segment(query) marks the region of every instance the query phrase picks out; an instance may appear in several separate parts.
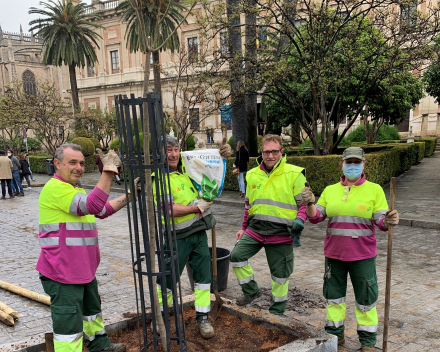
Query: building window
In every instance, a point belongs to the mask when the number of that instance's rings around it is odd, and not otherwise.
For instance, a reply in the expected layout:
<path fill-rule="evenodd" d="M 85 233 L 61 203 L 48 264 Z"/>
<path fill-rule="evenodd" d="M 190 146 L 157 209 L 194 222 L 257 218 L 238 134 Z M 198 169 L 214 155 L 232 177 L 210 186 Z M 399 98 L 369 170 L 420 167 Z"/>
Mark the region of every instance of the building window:
<path fill-rule="evenodd" d="M 199 115 L 199 108 L 190 108 L 189 110 L 190 128 L 193 130 L 197 130 L 199 127 L 200 122 Z"/>
<path fill-rule="evenodd" d="M 226 32 L 222 32 L 221 34 L 220 32 L 220 47 L 221 55 L 227 57 L 229 56 L 229 42 L 228 37 Z"/>
<path fill-rule="evenodd" d="M 23 85 L 24 92 L 28 94 L 35 95 L 36 93 L 36 85 L 35 76 L 31 71 L 27 70 L 23 73 L 22 77 Z"/>
<path fill-rule="evenodd" d="M 408 24 L 413 25 L 416 23 L 417 15 L 417 6 L 416 2 L 411 4 L 405 5 L 401 5 L 401 21 L 406 23 L 408 26 Z"/>
<path fill-rule="evenodd" d="M 112 73 L 119 73 L 120 68 L 119 63 L 119 54 L 118 50 L 114 50 L 116 51 L 110 51 L 111 61 L 112 69 Z"/>
<path fill-rule="evenodd" d="M 189 37 L 191 38 L 187 38 L 188 48 L 188 60 L 190 63 L 194 63 L 197 59 L 198 53 L 198 38 L 196 37 Z"/>
<path fill-rule="evenodd" d="M 90 77 L 94 77 L 95 75 L 95 70 L 94 63 L 91 63 L 87 65 L 87 76 Z"/>
<path fill-rule="evenodd" d="M 259 26 L 257 30 L 257 49 L 266 49 L 267 47 L 267 40 L 268 28 L 265 26 Z"/>

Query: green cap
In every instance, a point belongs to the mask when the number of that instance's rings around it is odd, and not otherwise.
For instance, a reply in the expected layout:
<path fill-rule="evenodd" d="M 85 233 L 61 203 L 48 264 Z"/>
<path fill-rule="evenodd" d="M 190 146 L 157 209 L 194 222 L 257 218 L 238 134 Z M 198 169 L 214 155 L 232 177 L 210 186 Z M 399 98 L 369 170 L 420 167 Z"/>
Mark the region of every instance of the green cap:
<path fill-rule="evenodd" d="M 342 157 L 342 161 L 352 158 L 361 159 L 359 160 L 365 161 L 365 155 L 364 150 L 360 147 L 349 147 L 344 150 Z"/>

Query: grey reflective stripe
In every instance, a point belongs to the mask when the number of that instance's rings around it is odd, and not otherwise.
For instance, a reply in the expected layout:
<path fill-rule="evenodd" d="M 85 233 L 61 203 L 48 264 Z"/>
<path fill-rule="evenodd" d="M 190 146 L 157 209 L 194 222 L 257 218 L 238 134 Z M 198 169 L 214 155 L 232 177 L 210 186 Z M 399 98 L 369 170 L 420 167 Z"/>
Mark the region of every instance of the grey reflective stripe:
<path fill-rule="evenodd" d="M 105 214 L 106 210 L 105 205 L 103 209 L 98 215 L 99 216 L 103 216 Z"/>
<path fill-rule="evenodd" d="M 250 281 L 254 280 L 254 275 L 251 275 L 250 277 L 240 280 L 238 280 L 239 284 L 242 285 L 250 282 Z"/>
<path fill-rule="evenodd" d="M 54 340 L 61 342 L 71 342 L 75 341 L 79 339 L 83 336 L 83 332 L 79 332 L 81 333 L 69 334 L 70 335 L 55 334 L 54 332 Z"/>
<path fill-rule="evenodd" d="M 301 202 L 302 201 L 302 197 L 301 194 L 299 194 L 294 197 L 297 202 Z"/>
<path fill-rule="evenodd" d="M 380 211 L 373 213 L 373 219 L 375 220 L 379 220 L 383 217 L 384 217 L 387 211 L 388 210 L 384 210 Z"/>
<path fill-rule="evenodd" d="M 96 223 L 92 223 L 74 222 L 69 222 L 67 223 L 66 224 L 66 230 L 80 230 L 84 231 L 89 230 L 97 230 Z"/>
<path fill-rule="evenodd" d="M 42 246 L 58 246 L 59 244 L 59 237 L 50 237 L 48 238 L 39 238 L 39 245 Z"/>
<path fill-rule="evenodd" d="M 242 262 L 231 262 L 231 266 L 234 267 L 243 267 L 248 265 L 248 261 L 244 261 Z"/>
<path fill-rule="evenodd" d="M 331 321 L 327 320 L 326 326 L 333 327 L 337 328 L 343 326 L 344 324 L 344 320 L 335 322 L 333 321 Z"/>
<path fill-rule="evenodd" d="M 90 214 L 88 210 L 86 205 L 87 201 L 87 195 L 86 195 L 82 193 L 77 193 L 72 200 L 72 201 L 69 207 L 69 212 L 73 215 L 78 215 L 77 212 L 77 208 L 79 204 L 79 206 L 81 211 L 84 215 L 88 215 Z"/>
<path fill-rule="evenodd" d="M 368 326 L 364 326 L 358 325 L 357 327 L 357 331 L 364 331 L 372 333 L 377 332 L 377 330 L 378 326 L 376 325 Z"/>
<path fill-rule="evenodd" d="M 201 219 L 201 218 L 211 214 L 211 210 L 209 209 L 208 211 L 202 214 L 202 217 L 196 214 L 197 215 L 193 218 L 178 224 L 175 224 L 175 230 L 181 230 L 189 227 L 196 222 Z"/>
<path fill-rule="evenodd" d="M 275 206 L 279 208 L 291 210 L 296 210 L 298 209 L 297 205 L 293 205 L 293 204 L 276 201 L 269 199 L 257 199 L 252 203 L 249 205 L 252 207 L 255 205 L 268 205 Z"/>
<path fill-rule="evenodd" d="M 285 285 L 283 284 L 286 284 L 289 278 L 278 278 L 272 275 L 271 276 L 272 280 L 277 283 Z"/>
<path fill-rule="evenodd" d="M 92 237 L 88 238 L 66 238 L 66 245 L 69 246 L 80 246 L 97 245 L 98 243 L 98 237 Z"/>
<path fill-rule="evenodd" d="M 332 216 L 334 217 L 329 217 L 329 223 L 333 222 L 350 223 L 363 224 L 368 225 L 372 225 L 372 219 L 362 218 L 363 217 L 349 216 Z"/>
<path fill-rule="evenodd" d="M 210 290 L 210 288 L 211 284 L 207 284 L 195 283 L 194 285 L 194 289 L 205 290 Z"/>
<path fill-rule="evenodd" d="M 199 306 L 195 306 L 195 311 L 198 312 L 205 313 L 209 313 L 210 311 L 210 306 L 203 307 Z"/>
<path fill-rule="evenodd" d="M 326 208 L 320 205 L 316 205 L 315 207 L 320 211 L 320 215 L 322 218 L 325 214 L 326 216 Z"/>
<path fill-rule="evenodd" d="M 281 297 L 277 297 L 272 294 L 272 298 L 274 302 L 282 302 L 287 301 L 287 295 Z"/>
<path fill-rule="evenodd" d="M 327 305 L 341 304 L 346 302 L 346 297 L 341 297 L 343 298 L 333 299 L 328 299 L 327 301 Z"/>
<path fill-rule="evenodd" d="M 354 237 L 365 236 L 370 236 L 373 234 L 371 229 L 345 229 L 331 228 L 327 228 L 327 234 L 331 235 L 344 236 Z"/>
<path fill-rule="evenodd" d="M 39 227 L 39 232 L 46 232 L 59 231 L 59 223 L 52 223 L 50 224 L 40 224 Z"/>
<path fill-rule="evenodd" d="M 372 303 L 374 304 L 368 305 L 361 305 L 356 302 L 355 301 L 355 305 L 357 309 L 363 312 L 365 312 L 369 311 L 375 307 L 376 306 L 376 302 Z"/>
<path fill-rule="evenodd" d="M 98 314 L 87 316 L 83 316 L 83 321 L 87 321 L 88 322 L 93 321 L 97 319 L 97 317 L 101 316 L 102 318 L 102 313 L 98 313 Z"/>
<path fill-rule="evenodd" d="M 268 215 L 256 214 L 257 215 L 252 215 L 253 217 L 253 219 L 267 221 L 284 224 L 291 224 L 293 220 L 291 219 L 284 218 L 273 216 Z"/>

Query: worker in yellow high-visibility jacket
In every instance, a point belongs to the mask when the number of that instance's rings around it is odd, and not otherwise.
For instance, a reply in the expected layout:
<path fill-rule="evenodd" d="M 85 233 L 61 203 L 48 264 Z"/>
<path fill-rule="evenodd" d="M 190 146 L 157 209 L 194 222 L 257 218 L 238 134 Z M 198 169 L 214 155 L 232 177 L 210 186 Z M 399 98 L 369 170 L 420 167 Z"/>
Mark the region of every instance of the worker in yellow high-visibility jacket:
<path fill-rule="evenodd" d="M 354 291 L 356 302 L 355 310 L 357 321 L 357 331 L 362 347 L 362 352 L 375 352 L 376 336 L 378 321 L 376 306 L 376 302 L 378 298 L 378 287 L 376 271 L 376 259 L 377 251 L 375 231 L 376 227 L 383 231 L 388 231 L 388 225 L 398 225 L 399 216 L 396 210 L 389 211 L 384 192 L 380 185 L 367 181 L 363 172 L 366 161 L 363 149 L 359 147 L 352 147 L 345 149 L 342 159 L 342 167 L 343 175 L 338 183 L 326 187 L 315 207 L 314 202 L 315 198 L 310 188 L 306 186 L 301 192 L 303 204 L 307 205 L 306 210 L 310 223 L 318 223 L 329 217 L 324 247 L 325 261 L 325 271 L 323 292 L 327 302 L 327 323 L 325 328 L 327 332 L 338 336 L 338 343 L 342 345 L 345 341 L 344 334 L 344 324 L 346 305 L 347 276 L 349 272 Z"/>

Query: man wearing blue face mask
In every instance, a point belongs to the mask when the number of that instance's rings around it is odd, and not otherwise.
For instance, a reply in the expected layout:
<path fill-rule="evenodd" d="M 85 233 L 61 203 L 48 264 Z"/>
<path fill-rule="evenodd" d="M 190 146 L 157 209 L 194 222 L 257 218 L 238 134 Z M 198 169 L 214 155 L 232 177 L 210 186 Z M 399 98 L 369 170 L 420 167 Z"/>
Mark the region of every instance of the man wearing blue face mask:
<path fill-rule="evenodd" d="M 314 204 L 314 195 L 309 187 L 304 188 L 301 193 L 303 203 L 307 205 L 306 212 L 310 223 L 317 223 L 322 221 L 328 216 L 329 220 L 326 232 L 324 251 L 325 257 L 325 269 L 323 293 L 327 301 L 327 323 L 325 328 L 328 333 L 338 336 L 338 344 L 344 344 L 344 324 L 346 305 L 347 276 L 349 272 L 354 291 L 356 301 L 355 310 L 357 321 L 357 331 L 362 347 L 361 352 L 375 352 L 376 336 L 378 321 L 376 302 L 378 298 L 378 288 L 376 270 L 376 261 L 377 249 L 375 231 L 376 227 L 383 231 L 388 231 L 388 225 L 398 225 L 399 215 L 396 210 L 390 211 L 382 187 L 377 184 L 367 181 L 363 172 L 366 161 L 364 151 L 361 147 L 351 147 L 344 150 L 342 161 L 342 170 L 344 174 L 339 182 L 325 188 L 316 206 Z"/>

